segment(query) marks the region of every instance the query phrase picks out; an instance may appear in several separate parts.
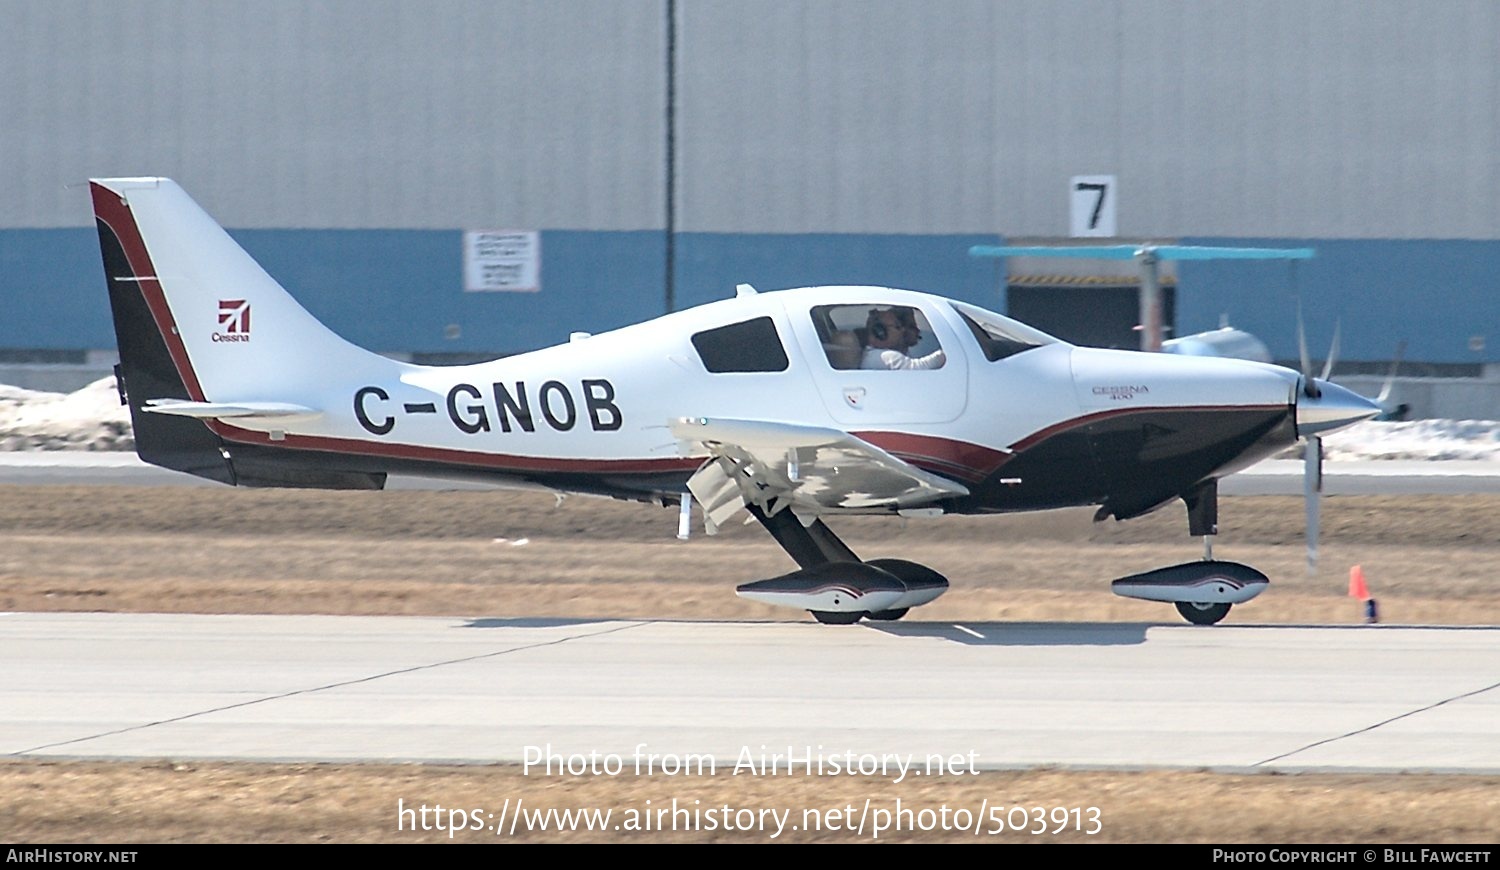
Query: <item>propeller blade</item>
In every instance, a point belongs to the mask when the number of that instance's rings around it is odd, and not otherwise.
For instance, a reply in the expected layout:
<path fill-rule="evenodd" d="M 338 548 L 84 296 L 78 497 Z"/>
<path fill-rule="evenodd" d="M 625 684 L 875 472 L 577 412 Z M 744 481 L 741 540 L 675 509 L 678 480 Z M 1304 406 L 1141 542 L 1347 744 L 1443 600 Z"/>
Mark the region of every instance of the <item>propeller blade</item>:
<path fill-rule="evenodd" d="M 1312 371 L 1312 365 L 1308 351 L 1300 298 L 1297 304 L 1297 335 L 1301 368 L 1303 379 L 1303 390 L 1305 395 L 1315 398 L 1320 395 L 1320 391 L 1315 381 Z"/>
<path fill-rule="evenodd" d="M 1328 356 L 1326 360 L 1322 375 L 1322 380 L 1326 381 L 1330 379 L 1340 347 L 1341 325 L 1341 318 L 1336 324 L 1335 332 L 1331 344 Z"/>
<path fill-rule="evenodd" d="M 1323 447 L 1321 438 L 1314 436 L 1309 438 L 1304 451 L 1304 492 L 1306 523 L 1307 564 L 1309 575 L 1316 574 L 1320 531 L 1320 508 L 1321 504 Z"/>
<path fill-rule="evenodd" d="M 1380 393 L 1375 401 L 1385 409 L 1387 401 L 1392 390 L 1399 366 L 1403 358 L 1407 345 L 1406 340 L 1402 340 L 1396 349 L 1390 371 Z"/>

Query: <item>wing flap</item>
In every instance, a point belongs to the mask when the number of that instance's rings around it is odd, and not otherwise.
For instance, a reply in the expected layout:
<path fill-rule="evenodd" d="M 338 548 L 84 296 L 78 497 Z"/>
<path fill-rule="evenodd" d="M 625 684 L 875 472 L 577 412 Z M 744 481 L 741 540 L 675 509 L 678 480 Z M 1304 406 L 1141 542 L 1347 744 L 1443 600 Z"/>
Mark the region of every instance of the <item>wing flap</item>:
<path fill-rule="evenodd" d="M 879 512 L 917 508 L 970 494 L 962 484 L 923 470 L 850 433 L 834 429 L 768 421 L 689 417 L 673 420 L 668 425 L 687 453 L 707 450 L 712 458 L 690 479 L 689 488 L 704 507 L 711 532 L 746 504 L 755 504 L 771 515 L 789 507 L 802 518 L 837 511 Z"/>
<path fill-rule="evenodd" d="M 722 460 L 715 458 L 704 464 L 687 482 L 688 489 L 700 504 L 705 516 L 705 524 L 708 535 L 716 534 L 719 528 L 745 506 L 739 484 L 725 469 Z"/>

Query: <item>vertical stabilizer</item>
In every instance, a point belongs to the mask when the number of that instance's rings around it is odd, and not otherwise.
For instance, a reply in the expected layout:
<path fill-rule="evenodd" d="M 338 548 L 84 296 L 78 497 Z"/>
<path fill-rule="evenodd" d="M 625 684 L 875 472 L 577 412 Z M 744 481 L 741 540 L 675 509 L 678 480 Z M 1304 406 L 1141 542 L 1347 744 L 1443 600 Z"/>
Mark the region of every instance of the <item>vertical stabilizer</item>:
<path fill-rule="evenodd" d="M 238 482 L 230 456 L 213 422 L 148 412 L 142 406 L 165 399 L 220 403 L 270 401 L 326 408 L 340 389 L 325 373 L 365 381 L 398 378 L 406 366 L 349 344 L 313 318 L 172 180 L 161 178 L 92 179 L 91 192 L 121 360 L 121 374 L 131 411 L 139 455 L 148 462 L 229 483 Z"/>

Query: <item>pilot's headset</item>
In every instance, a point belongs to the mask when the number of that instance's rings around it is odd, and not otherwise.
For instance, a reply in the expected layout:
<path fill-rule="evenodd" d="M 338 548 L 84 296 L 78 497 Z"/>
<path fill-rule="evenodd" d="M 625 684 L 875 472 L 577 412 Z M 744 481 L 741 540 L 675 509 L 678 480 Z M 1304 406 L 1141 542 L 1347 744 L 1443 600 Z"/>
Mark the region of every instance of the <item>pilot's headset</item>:
<path fill-rule="evenodd" d="M 889 309 L 872 309 L 867 316 L 866 330 L 872 339 L 882 342 L 886 341 L 889 337 L 888 327 L 880 317 L 883 313 L 895 313 Z"/>

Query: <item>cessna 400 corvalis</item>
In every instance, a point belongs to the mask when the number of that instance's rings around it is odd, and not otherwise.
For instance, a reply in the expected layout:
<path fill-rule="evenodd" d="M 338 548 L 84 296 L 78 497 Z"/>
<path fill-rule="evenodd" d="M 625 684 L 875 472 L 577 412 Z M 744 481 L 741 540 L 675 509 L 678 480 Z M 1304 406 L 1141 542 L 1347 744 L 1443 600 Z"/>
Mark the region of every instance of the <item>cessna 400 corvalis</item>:
<path fill-rule="evenodd" d="M 735 297 L 549 348 L 470 366 L 421 366 L 394 361 L 349 344 L 318 323 L 170 179 L 94 179 L 91 189 L 121 360 L 118 376 L 143 461 L 234 485 L 379 489 L 391 473 L 520 483 L 689 508 L 696 497 L 710 533 L 743 509 L 761 523 L 800 568 L 738 587 L 744 597 L 808 610 L 823 623 L 895 618 L 945 592 L 949 581 L 928 567 L 898 558 L 861 560 L 824 522 L 841 515 L 927 516 L 1008 512 L 1098 505 L 1098 518 L 1128 519 L 1182 498 L 1192 534 L 1204 536 L 1204 558 L 1114 581 L 1122 595 L 1174 603 L 1188 621 L 1209 625 L 1263 590 L 1268 578 L 1248 566 L 1213 559 L 1209 542 L 1217 524 L 1217 480 L 1296 442 L 1368 418 L 1379 408 L 1356 394 L 1283 368 L 1249 362 L 1075 347 L 993 312 L 937 296 L 880 287 L 817 287 L 760 294 L 743 285 Z"/>

